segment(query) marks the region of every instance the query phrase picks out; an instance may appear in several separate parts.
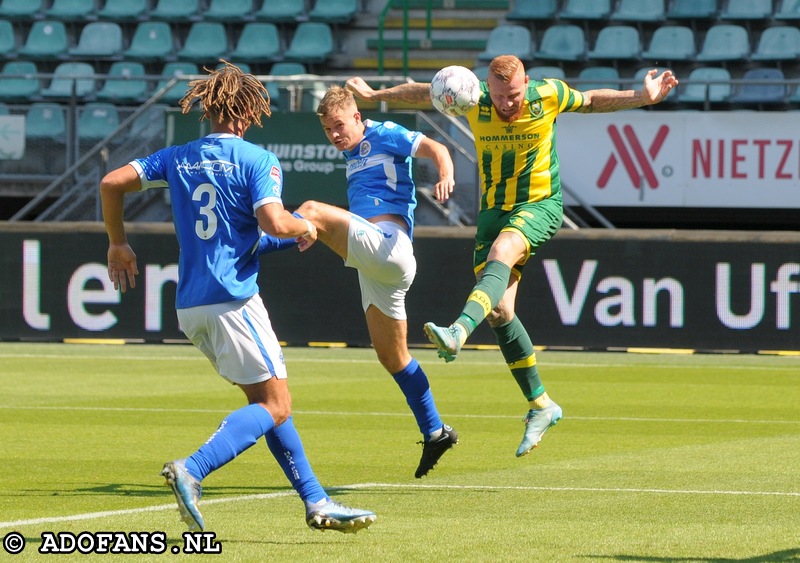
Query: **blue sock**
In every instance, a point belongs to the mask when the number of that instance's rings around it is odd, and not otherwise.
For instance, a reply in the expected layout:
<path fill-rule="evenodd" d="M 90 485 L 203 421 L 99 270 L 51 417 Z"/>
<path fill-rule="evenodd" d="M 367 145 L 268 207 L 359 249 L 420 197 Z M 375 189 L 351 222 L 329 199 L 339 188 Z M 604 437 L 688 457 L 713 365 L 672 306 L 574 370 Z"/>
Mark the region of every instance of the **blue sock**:
<path fill-rule="evenodd" d="M 411 410 L 414 415 L 420 430 L 426 439 L 434 432 L 442 428 L 443 423 L 437 411 L 427 377 L 417 360 L 412 358 L 411 362 L 401 371 L 392 375 L 402 391 Z"/>
<path fill-rule="evenodd" d="M 239 454 L 255 444 L 258 439 L 274 427 L 274 422 L 270 413 L 264 408 L 257 404 L 251 404 L 233 412 L 224 419 L 214 434 L 196 452 L 186 459 L 186 470 L 196 479 L 201 480 L 213 471 L 221 467 L 233 459 Z"/>
<path fill-rule="evenodd" d="M 316 477 L 306 457 L 299 435 L 294 427 L 291 415 L 284 423 L 274 428 L 266 434 L 265 439 L 270 450 L 287 477 L 293 487 L 300 497 L 306 504 L 315 503 L 329 498 Z"/>

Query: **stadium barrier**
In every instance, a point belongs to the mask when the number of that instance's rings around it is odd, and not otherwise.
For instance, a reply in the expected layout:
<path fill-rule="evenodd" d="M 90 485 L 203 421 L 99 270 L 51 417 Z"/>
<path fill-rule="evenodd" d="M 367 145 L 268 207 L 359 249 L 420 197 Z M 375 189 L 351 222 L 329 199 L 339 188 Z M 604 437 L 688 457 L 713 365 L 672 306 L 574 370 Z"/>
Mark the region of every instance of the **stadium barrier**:
<path fill-rule="evenodd" d="M 516 312 L 529 328 L 535 344 L 540 346 L 596 349 L 664 348 L 700 351 L 763 352 L 800 351 L 800 232 L 762 232 L 593 230 L 571 231 L 564 229 L 526 265 Z M 171 224 L 130 224 L 129 241 L 138 255 L 140 276 L 136 288 L 121 296 L 109 283 L 105 263 L 107 239 L 101 223 L 32 224 L 0 223 L 0 286 L 2 290 L 0 340 L 121 339 L 134 342 L 184 341 L 173 310 L 178 250 Z M 369 346 L 369 338 L 361 310 L 356 271 L 345 267 L 337 256 L 320 244 L 301 255 L 295 249 L 262 256 L 261 289 L 279 338 L 291 345 L 342 343 L 353 346 Z M 414 232 L 419 274 L 408 296 L 409 339 L 412 344 L 427 344 L 421 328 L 424 321 L 449 322 L 457 316 L 473 283 L 471 260 L 473 229 L 467 228 L 420 227 Z M 493 335 L 484 322 L 469 341 L 473 345 L 494 344 Z"/>

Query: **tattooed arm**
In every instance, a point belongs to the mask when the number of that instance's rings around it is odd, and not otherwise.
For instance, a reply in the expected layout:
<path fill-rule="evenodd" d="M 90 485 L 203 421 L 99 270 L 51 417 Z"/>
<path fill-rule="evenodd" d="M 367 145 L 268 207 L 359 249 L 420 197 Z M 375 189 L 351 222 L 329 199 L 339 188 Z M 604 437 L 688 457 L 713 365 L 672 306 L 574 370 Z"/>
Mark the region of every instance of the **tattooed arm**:
<path fill-rule="evenodd" d="M 672 72 L 668 70 L 656 77 L 657 70 L 653 69 L 645 76 L 642 90 L 628 90 L 622 91 L 610 89 L 600 89 L 583 92 L 584 98 L 584 104 L 578 111 L 584 113 L 597 113 L 610 112 L 641 107 L 660 103 L 679 82 Z"/>
<path fill-rule="evenodd" d="M 361 77 L 354 77 L 346 81 L 346 87 L 354 93 L 357 98 L 367 101 L 396 101 L 408 103 L 426 103 L 430 104 L 429 83 L 406 83 L 391 87 L 379 90 L 375 90 L 368 85 Z"/>

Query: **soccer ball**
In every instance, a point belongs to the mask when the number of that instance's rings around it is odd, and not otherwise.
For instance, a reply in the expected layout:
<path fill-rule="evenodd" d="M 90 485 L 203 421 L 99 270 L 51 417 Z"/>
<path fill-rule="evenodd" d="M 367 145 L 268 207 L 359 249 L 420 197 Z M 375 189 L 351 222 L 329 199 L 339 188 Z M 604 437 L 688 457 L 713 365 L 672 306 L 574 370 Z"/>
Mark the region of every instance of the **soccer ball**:
<path fill-rule="evenodd" d="M 476 105 L 481 94 L 480 83 L 476 75 L 470 70 L 462 66 L 455 65 L 446 67 L 437 72 L 430 83 L 430 95 L 432 103 L 435 109 L 448 116 L 461 116 L 465 114 Z"/>

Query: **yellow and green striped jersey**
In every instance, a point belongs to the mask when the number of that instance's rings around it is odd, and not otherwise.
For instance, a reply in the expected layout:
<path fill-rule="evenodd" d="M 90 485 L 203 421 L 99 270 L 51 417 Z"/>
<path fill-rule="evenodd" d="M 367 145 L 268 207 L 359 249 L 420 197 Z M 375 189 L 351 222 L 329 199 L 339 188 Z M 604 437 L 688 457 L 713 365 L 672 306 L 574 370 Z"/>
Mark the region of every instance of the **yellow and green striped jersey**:
<path fill-rule="evenodd" d="M 585 101 L 581 92 L 571 89 L 565 82 L 555 79 L 535 80 L 531 79 L 526 93 L 521 117 L 512 123 L 501 120 L 497 115 L 488 92 L 486 82 L 481 83 L 482 95 L 477 105 L 467 115 L 475 139 L 482 192 L 481 209 L 496 209 L 512 210 L 515 206 L 541 200 L 560 192 L 559 162 L 556 152 L 556 118 L 559 113 L 578 110 Z"/>

